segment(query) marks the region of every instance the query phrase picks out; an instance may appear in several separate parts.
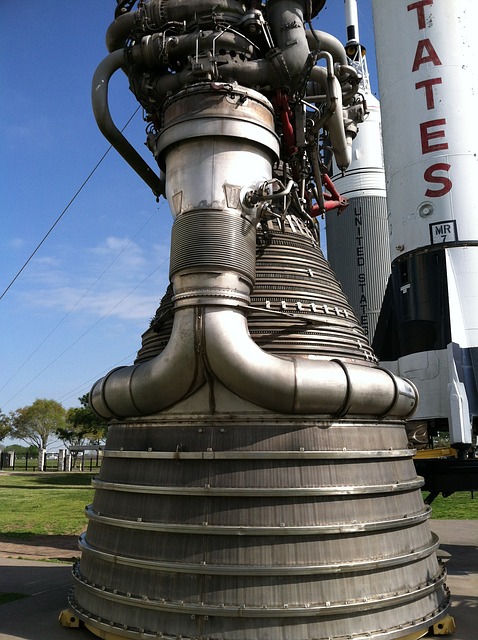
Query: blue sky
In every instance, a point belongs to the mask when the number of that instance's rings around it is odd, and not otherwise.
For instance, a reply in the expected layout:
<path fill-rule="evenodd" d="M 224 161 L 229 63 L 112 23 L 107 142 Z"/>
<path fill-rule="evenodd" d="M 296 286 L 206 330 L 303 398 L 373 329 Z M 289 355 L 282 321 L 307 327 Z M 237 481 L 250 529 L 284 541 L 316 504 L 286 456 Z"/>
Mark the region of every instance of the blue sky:
<path fill-rule="evenodd" d="M 140 335 L 146 330 L 168 283 L 169 239 L 172 219 L 165 201 L 156 202 L 151 192 L 114 150 L 110 151 L 15 282 L 0 300 L 0 409 L 6 413 L 31 403 L 37 398 L 53 398 L 67 407 L 78 405 L 77 397 L 89 391 L 94 381 L 115 366 L 131 363 L 140 344 Z M 91 173 L 109 146 L 95 125 L 90 104 L 91 77 L 106 53 L 104 34 L 113 17 L 116 0 L 85 0 L 69 2 L 62 0 L 24 0 L 20 3 L 10 2 L 2 5 L 0 84 L 1 95 L 0 141 L 3 170 L 0 203 L 2 214 L 0 296 Z M 111 85 L 111 109 L 118 128 L 122 128 L 138 107 L 124 77 L 117 74 Z M 371 0 L 359 0 L 360 40 L 366 46 L 373 90 L 377 89 L 373 43 Z M 317 28 L 345 39 L 343 0 L 328 0 L 316 23 Z M 141 153 L 146 138 L 140 110 L 124 133 Z M 145 149 L 144 157 L 153 162 Z"/>

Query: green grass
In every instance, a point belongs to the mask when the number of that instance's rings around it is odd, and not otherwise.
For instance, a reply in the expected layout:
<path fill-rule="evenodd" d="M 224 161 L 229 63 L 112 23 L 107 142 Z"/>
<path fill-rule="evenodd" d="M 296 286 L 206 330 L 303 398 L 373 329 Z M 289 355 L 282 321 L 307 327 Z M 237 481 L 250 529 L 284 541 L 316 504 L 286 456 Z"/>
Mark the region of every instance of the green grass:
<path fill-rule="evenodd" d="M 94 474 L 86 473 L 0 473 L 0 535 L 14 538 L 26 538 L 36 535 L 77 535 L 85 530 L 87 522 L 84 513 L 84 506 L 92 502 L 94 490 L 91 486 L 91 480 Z M 437 497 L 432 504 L 432 518 L 441 519 L 478 519 L 478 496 L 472 499 L 470 492 L 458 492 L 447 498 Z"/>
<path fill-rule="evenodd" d="M 93 474 L 85 473 L 30 473 L 0 474 L 0 535 L 12 537 L 27 537 L 33 535 L 79 535 L 86 527 L 86 519 L 84 515 L 84 506 L 92 502 L 94 489 L 90 486 Z"/>
<path fill-rule="evenodd" d="M 478 519 L 478 495 L 475 494 L 473 499 L 470 492 L 456 492 L 450 496 L 444 499 L 440 494 L 431 504 L 432 510 L 432 519 L 438 519 L 474 520 Z"/>

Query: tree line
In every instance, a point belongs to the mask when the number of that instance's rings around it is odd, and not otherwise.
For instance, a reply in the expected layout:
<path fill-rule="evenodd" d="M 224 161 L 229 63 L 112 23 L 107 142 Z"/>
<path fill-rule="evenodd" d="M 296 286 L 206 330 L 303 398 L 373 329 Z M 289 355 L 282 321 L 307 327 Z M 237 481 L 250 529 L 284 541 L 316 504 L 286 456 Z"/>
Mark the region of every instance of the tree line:
<path fill-rule="evenodd" d="M 96 415 L 90 407 L 88 394 L 79 398 L 81 407 L 65 409 L 60 403 L 51 399 L 36 399 L 32 404 L 18 409 L 7 415 L 0 411 L 0 443 L 8 437 L 20 440 L 40 450 L 45 450 L 52 437 L 60 439 L 67 446 L 96 445 L 101 443 L 106 437 L 107 421 Z"/>

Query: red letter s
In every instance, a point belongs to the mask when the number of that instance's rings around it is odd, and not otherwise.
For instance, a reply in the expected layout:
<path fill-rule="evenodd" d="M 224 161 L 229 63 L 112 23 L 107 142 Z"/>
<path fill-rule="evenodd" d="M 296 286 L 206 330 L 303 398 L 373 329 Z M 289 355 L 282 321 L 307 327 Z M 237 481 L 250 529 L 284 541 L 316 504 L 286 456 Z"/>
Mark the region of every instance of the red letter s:
<path fill-rule="evenodd" d="M 448 172 L 452 166 L 446 163 L 437 163 L 425 169 L 424 176 L 425 181 L 434 184 L 441 184 L 443 188 L 435 190 L 429 189 L 424 193 L 428 197 L 439 197 L 443 196 L 449 192 L 453 185 L 452 181 L 448 177 L 435 175 L 435 172 L 441 171 Z"/>

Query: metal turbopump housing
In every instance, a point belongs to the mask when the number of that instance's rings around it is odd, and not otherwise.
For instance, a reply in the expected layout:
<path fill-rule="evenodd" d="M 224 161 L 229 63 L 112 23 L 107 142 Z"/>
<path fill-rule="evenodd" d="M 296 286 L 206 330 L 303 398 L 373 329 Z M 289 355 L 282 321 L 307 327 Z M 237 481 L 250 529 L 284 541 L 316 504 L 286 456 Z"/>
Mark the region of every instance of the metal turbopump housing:
<path fill-rule="evenodd" d="M 322 252 L 314 215 L 344 204 L 328 179 L 326 156 L 331 151 L 340 167 L 348 165 L 354 118 L 363 117 L 363 106 L 355 97 L 356 75 L 346 66 L 344 49 L 333 37 L 314 29 L 311 21 L 325 2 L 274 0 L 266 3 L 141 1 L 135 11 L 120 13 L 135 3 L 118 3 L 119 15 L 108 31 L 109 56 L 100 64 L 93 81 L 93 106 L 100 128 L 156 195 L 166 197 L 174 220 L 171 243 L 170 284 L 132 366 L 115 369 L 95 384 L 89 397 L 94 411 L 112 421 L 93 503 L 87 507 L 88 529 L 79 541 L 83 557 L 74 570 L 76 585 L 69 606 L 99 637 L 231 640 L 311 640 L 350 637 L 417 638 L 446 612 L 449 602 L 444 573 L 436 558 L 437 540 L 430 529 L 404 426 L 419 400 L 412 384 L 379 367 L 374 354 Z M 108 110 L 108 80 L 120 68 L 127 73 L 131 88 L 148 113 L 147 141 L 161 171 L 153 171 L 116 128 Z"/>

